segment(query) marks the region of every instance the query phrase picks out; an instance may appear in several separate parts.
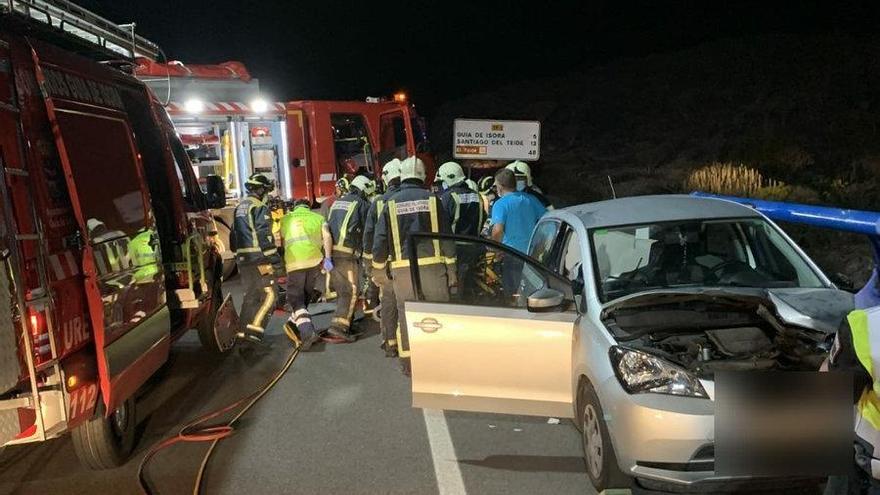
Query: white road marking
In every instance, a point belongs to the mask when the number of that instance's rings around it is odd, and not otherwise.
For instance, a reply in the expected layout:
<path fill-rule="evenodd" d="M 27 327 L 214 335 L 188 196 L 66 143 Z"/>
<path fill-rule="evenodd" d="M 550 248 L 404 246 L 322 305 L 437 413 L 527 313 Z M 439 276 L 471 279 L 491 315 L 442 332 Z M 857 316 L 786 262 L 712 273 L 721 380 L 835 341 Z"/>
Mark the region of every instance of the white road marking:
<path fill-rule="evenodd" d="M 428 437 L 431 449 L 432 458 L 440 495 L 466 495 L 463 479 L 456 456 L 454 447 L 443 411 L 430 409 L 423 409 L 423 413 Z"/>

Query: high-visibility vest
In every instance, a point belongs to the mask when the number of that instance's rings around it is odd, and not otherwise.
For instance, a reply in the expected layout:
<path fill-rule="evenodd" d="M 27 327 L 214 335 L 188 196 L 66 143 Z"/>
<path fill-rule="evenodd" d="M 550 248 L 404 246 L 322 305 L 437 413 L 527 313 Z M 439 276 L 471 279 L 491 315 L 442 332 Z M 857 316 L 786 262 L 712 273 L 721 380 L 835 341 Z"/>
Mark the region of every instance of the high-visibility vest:
<path fill-rule="evenodd" d="M 148 283 L 153 281 L 155 276 L 159 273 L 159 269 L 155 251 L 151 243 L 152 239 L 152 231 L 148 230 L 144 230 L 134 237 L 128 245 L 129 252 L 132 258 L 135 269 L 134 276 L 135 283 Z"/>
<path fill-rule="evenodd" d="M 310 211 L 307 206 L 301 205 L 285 215 L 281 221 L 281 230 L 284 246 L 284 254 L 285 268 L 288 272 L 296 270 L 312 268 L 320 264 L 323 259 L 322 246 L 322 230 L 325 220 L 320 214 Z"/>
<path fill-rule="evenodd" d="M 855 432 L 858 437 L 875 447 L 874 452 L 874 458 L 871 462 L 871 471 L 874 478 L 880 479 L 880 461 L 877 457 L 880 452 L 880 379 L 880 328 L 880 306 L 864 310 L 854 310 L 847 317 L 850 326 L 854 351 L 860 363 L 871 377 L 872 385 L 864 389 L 857 405 L 858 416 L 856 419 Z"/>

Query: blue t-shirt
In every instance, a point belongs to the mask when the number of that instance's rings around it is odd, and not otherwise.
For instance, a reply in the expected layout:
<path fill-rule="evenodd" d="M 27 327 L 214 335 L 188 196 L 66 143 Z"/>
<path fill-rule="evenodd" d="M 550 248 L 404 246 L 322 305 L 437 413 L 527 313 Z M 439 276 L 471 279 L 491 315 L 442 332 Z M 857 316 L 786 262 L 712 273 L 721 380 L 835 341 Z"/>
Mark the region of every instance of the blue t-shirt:
<path fill-rule="evenodd" d="M 491 218 L 491 225 L 503 224 L 504 232 L 502 243 L 526 254 L 528 248 L 528 244 L 533 230 L 538 221 L 547 210 L 534 195 L 518 191 L 508 193 L 496 200 L 492 207 Z"/>

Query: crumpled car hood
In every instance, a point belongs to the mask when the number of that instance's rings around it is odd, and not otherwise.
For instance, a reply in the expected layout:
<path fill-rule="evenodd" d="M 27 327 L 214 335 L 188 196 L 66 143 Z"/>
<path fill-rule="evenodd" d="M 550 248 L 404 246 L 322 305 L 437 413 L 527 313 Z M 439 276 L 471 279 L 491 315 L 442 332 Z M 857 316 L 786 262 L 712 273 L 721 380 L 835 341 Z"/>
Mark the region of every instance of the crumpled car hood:
<path fill-rule="evenodd" d="M 808 328 L 828 334 L 835 333 L 844 317 L 854 309 L 854 297 L 852 293 L 830 288 L 778 288 L 770 289 L 730 287 L 687 287 L 689 288 L 651 290 L 623 297 L 605 304 L 602 313 L 603 318 L 618 310 L 652 306 L 660 304 L 689 301 L 708 301 L 749 304 L 754 305 L 770 303 L 775 309 L 779 318 L 788 324 Z"/>

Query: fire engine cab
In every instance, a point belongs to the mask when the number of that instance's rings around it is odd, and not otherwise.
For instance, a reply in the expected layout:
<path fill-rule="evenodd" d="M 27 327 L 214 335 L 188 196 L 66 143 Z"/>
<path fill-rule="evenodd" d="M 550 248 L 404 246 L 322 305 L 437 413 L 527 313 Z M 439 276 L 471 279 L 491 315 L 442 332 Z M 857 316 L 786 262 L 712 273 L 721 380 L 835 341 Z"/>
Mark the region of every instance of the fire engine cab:
<path fill-rule="evenodd" d="M 71 431 L 76 452 L 85 465 L 96 469 L 121 465 L 133 447 L 136 417 L 134 394 L 168 359 L 171 341 L 188 329 L 198 328 L 202 342 L 214 352 L 228 351 L 232 340 L 218 337 L 214 319 L 221 301 L 221 260 L 213 241 L 217 230 L 209 208 L 223 208 L 226 199 L 221 178 L 208 176 L 203 191 L 161 102 L 144 85 L 124 70 L 133 66 L 135 56 L 157 57 L 156 45 L 115 24 L 63 0 L 4 0 L 0 5 L 0 445 L 45 441 Z"/>

